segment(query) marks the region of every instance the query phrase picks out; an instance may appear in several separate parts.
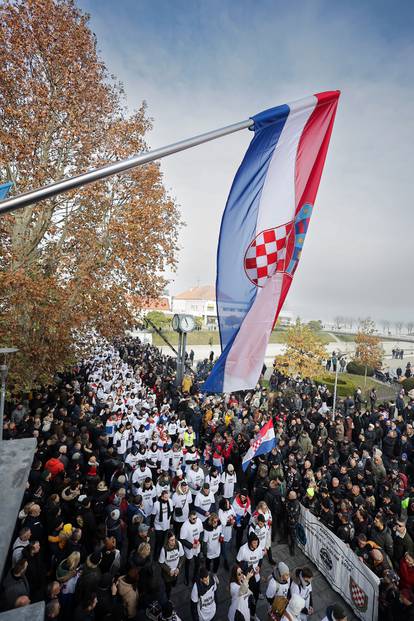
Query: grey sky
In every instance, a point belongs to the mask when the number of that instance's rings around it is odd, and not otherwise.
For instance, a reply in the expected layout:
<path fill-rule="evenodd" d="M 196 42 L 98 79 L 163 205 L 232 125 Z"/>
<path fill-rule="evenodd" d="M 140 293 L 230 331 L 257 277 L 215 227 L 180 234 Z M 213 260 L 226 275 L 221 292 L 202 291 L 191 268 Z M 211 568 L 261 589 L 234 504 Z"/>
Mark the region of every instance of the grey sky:
<path fill-rule="evenodd" d="M 408 3 L 365 2 L 333 3 L 315 1 L 286 3 L 276 2 L 163 1 L 119 2 L 83 0 L 79 4 L 91 14 L 91 24 L 98 37 L 98 46 L 110 70 L 123 82 L 131 110 L 145 98 L 155 126 L 148 140 L 153 148 L 243 119 L 262 110 L 320 91 L 338 89 L 342 91 L 331 144 L 302 257 L 285 306 L 304 317 L 329 319 L 339 314 L 406 320 L 414 319 L 411 279 L 413 217 L 411 200 L 414 171 L 413 143 L 414 137 L 413 92 L 414 43 L 413 38 L 414 4 Z M 216 250 L 220 222 L 230 185 L 252 134 L 247 130 L 164 160 L 165 184 L 176 198 L 187 226 L 181 232 L 179 266 L 169 290 L 176 293 L 195 284 L 214 283 Z"/>

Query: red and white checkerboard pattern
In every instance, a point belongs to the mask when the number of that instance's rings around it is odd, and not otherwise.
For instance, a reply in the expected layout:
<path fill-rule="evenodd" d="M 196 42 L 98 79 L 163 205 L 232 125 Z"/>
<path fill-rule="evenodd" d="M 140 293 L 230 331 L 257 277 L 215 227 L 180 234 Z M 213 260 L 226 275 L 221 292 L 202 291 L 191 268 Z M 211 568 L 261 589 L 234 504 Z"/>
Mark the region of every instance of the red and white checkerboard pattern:
<path fill-rule="evenodd" d="M 269 229 L 258 234 L 256 238 L 250 244 L 246 252 L 244 262 L 245 271 L 250 281 L 258 287 L 263 287 L 267 279 L 277 271 L 283 271 L 284 267 L 286 252 L 286 244 L 287 238 L 292 228 L 292 222 L 273 229 Z"/>
<path fill-rule="evenodd" d="M 262 436 L 260 436 L 251 444 L 251 448 L 255 451 L 257 450 L 262 443 Z"/>
<path fill-rule="evenodd" d="M 358 609 L 364 611 L 367 607 L 367 596 L 361 587 L 350 577 L 350 586 L 351 596 L 353 601 Z"/>

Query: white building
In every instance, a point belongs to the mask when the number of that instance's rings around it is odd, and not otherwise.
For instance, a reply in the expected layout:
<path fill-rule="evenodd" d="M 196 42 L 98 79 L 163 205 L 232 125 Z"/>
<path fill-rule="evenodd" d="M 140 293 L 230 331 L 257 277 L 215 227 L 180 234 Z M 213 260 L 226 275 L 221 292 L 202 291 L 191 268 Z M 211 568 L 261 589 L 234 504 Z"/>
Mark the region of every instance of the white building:
<path fill-rule="evenodd" d="M 201 317 L 203 321 L 203 327 L 213 330 L 218 329 L 215 287 L 212 285 L 201 286 L 193 287 L 171 298 L 171 310 L 172 314 L 179 313 L 189 314 L 197 317 Z M 294 317 L 293 313 L 287 310 L 282 310 L 279 316 L 279 321 L 282 326 L 288 326 L 294 321 Z M 238 310 L 232 308 L 227 311 L 234 313 Z"/>
<path fill-rule="evenodd" d="M 209 329 L 217 329 L 217 309 L 215 295 L 215 287 L 210 284 L 205 286 L 193 287 L 177 295 L 172 297 L 171 304 L 171 309 L 173 314 L 178 313 L 183 313 L 202 318 L 203 322 L 203 326 Z"/>

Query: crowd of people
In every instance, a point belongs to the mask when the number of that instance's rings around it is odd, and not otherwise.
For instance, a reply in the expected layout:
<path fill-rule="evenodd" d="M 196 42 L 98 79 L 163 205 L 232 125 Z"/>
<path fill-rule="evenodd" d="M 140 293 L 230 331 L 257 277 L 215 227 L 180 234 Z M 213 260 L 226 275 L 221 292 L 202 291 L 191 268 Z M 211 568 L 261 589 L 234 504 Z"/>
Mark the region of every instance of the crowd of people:
<path fill-rule="evenodd" d="M 288 621 L 304 621 L 313 614 L 311 566 L 295 567 L 277 559 L 277 543 L 287 542 L 293 561 L 301 503 L 337 534 L 380 579 L 379 621 L 414 620 L 414 403 L 400 395 L 396 402 L 380 403 L 373 396 L 367 408 L 360 393 L 337 402 L 337 412 L 331 413 L 332 397 L 328 389 L 309 380 L 285 377 L 274 370 L 267 387 L 260 385 L 250 392 L 230 395 L 207 395 L 201 391 L 200 381 L 211 360 L 198 365 L 200 373 L 188 373 L 179 388 L 175 383 L 175 361 L 150 345 L 131 339 L 111 345 L 97 343 L 93 355 L 74 369 L 56 377 L 56 383 L 23 397 L 17 395 L 10 403 L 4 429 L 4 438 L 37 437 L 37 449 L 10 551 L 9 568 L 2 582 L 1 601 L 4 610 L 46 599 L 46 618 L 64 621 L 105 621 L 150 619 L 180 621 L 172 602 L 177 583 L 185 582 L 189 590 L 189 610 L 194 621 L 210 621 L 217 618 L 218 572 L 221 565 L 228 577 L 229 621 L 255 620 L 258 598 L 268 600 L 267 619 Z M 262 426 L 272 418 L 278 444 L 269 452 L 254 459 L 245 473 L 241 461 Z M 345 612 L 337 603 L 325 612 L 327 621 L 345 620 Z"/>

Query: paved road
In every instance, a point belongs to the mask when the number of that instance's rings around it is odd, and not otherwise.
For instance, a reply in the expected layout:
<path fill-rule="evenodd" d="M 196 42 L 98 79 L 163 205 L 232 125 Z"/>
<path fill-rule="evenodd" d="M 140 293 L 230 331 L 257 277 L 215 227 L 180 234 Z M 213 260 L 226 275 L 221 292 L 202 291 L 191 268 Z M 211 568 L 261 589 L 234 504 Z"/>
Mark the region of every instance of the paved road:
<path fill-rule="evenodd" d="M 274 559 L 278 562 L 283 561 L 293 570 L 306 565 L 311 567 L 314 573 L 313 588 L 314 614 L 307 618 L 311 621 L 319 621 L 324 617 L 327 606 L 337 603 L 341 603 L 347 612 L 348 621 L 353 621 L 357 619 L 350 608 L 338 594 L 334 592 L 324 577 L 310 561 L 298 549 L 294 557 L 290 556 L 287 545 L 281 544 L 274 544 L 272 550 Z M 190 587 L 186 587 L 183 580 L 183 576 L 180 576 L 179 583 L 172 592 L 172 600 L 182 621 L 191 621 L 190 595 L 191 591 Z M 229 574 L 220 566 L 218 573 L 219 580 L 218 597 L 217 621 L 227 621 L 227 615 L 230 604 L 229 587 Z M 256 613 L 259 621 L 267 621 L 267 603 L 266 599 L 259 599 Z M 264 576 L 260 590 L 264 593 L 266 588 L 267 579 L 272 569 L 269 563 L 265 559 L 262 572 Z"/>

